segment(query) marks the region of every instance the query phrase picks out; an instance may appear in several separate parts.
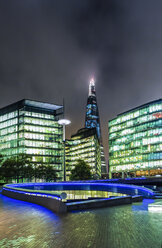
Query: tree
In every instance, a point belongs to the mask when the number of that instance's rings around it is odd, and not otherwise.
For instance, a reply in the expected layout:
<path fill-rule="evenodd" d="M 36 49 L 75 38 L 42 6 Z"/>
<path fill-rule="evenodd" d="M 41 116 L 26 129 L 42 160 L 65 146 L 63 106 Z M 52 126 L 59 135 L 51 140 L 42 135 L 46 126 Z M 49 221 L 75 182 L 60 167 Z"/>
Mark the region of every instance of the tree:
<path fill-rule="evenodd" d="M 43 164 L 38 164 L 40 165 L 36 165 L 35 168 L 35 182 L 37 177 L 38 180 L 39 179 L 44 179 L 44 178 L 46 174 L 46 166 Z"/>
<path fill-rule="evenodd" d="M 38 179 L 42 179 L 45 181 L 56 181 L 57 175 L 56 177 L 56 172 L 53 166 L 49 165 L 45 165 L 42 158 L 40 159 L 39 164 L 33 164 L 32 160 L 32 156 L 25 154 L 19 154 L 19 155 L 8 158 L 3 161 L 3 156 L 0 155 L 0 180 L 4 181 L 5 183 L 12 182 L 13 179 L 19 183 L 21 179 L 22 182 L 24 178 L 30 181 L 34 178 L 36 183 L 36 178 Z"/>
<path fill-rule="evenodd" d="M 40 164 L 40 165 L 35 168 L 35 176 L 36 178 L 45 180 L 46 182 L 55 181 L 56 181 L 57 175 L 56 177 L 56 172 L 53 166 L 49 165 Z"/>
<path fill-rule="evenodd" d="M 16 173 L 15 160 L 11 158 L 6 159 L 4 162 L 3 162 L 1 167 L 0 169 L 1 179 L 5 181 L 7 184 L 10 180 L 11 182 L 14 177 L 16 180 Z"/>
<path fill-rule="evenodd" d="M 31 179 L 33 176 L 33 170 L 31 162 L 32 157 L 26 154 L 19 154 L 18 156 L 14 156 L 10 158 L 8 158 L 2 162 L 2 165 L 0 169 L 0 173 L 2 180 L 3 180 L 8 183 L 8 181 L 12 181 L 12 179 L 15 179 L 18 183 L 20 179 L 27 178 Z"/>
<path fill-rule="evenodd" d="M 2 163 L 4 158 L 2 154 L 0 154 L 0 167 Z"/>
<path fill-rule="evenodd" d="M 83 160 L 78 160 L 76 164 L 74 169 L 71 171 L 70 180 L 87 180 L 92 178 L 92 175 L 90 166 Z"/>
<path fill-rule="evenodd" d="M 57 175 L 56 176 L 56 171 L 53 166 L 49 165 L 46 166 L 46 171 L 45 178 L 46 182 L 56 181 Z"/>
<path fill-rule="evenodd" d="M 18 183 L 20 178 L 23 181 L 24 178 L 28 178 L 30 180 L 32 179 L 34 172 L 32 165 L 32 156 L 27 154 L 21 153 L 23 154 L 20 154 L 14 157 L 16 164 L 15 163 L 16 171 L 17 181 Z"/>
<path fill-rule="evenodd" d="M 1 168 L 3 161 L 3 156 L 4 155 L 0 154 L 0 180 L 4 180 L 3 179 L 1 172 Z"/>
<path fill-rule="evenodd" d="M 25 166 L 23 166 L 23 176 L 28 179 L 29 182 L 32 181 L 32 177 L 33 178 L 35 174 L 34 169 L 32 164 L 28 164 Z"/>

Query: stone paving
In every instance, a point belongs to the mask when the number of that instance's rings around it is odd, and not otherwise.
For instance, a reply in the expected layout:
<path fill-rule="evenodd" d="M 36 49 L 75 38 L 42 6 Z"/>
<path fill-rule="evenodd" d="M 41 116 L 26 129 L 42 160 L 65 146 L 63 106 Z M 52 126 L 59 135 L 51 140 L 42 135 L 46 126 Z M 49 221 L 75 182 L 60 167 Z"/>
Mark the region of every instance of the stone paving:
<path fill-rule="evenodd" d="M 57 215 L 46 209 L 37 205 L 8 198 L 0 194 L 0 248 L 22 248 L 36 248 L 83 248 L 147 248 L 162 248 L 162 213 L 148 212 L 148 204 L 153 203 L 155 200 L 146 200 L 142 203 L 134 203 L 133 205 L 129 205 L 114 207 L 78 212 L 68 213 L 62 216 Z"/>

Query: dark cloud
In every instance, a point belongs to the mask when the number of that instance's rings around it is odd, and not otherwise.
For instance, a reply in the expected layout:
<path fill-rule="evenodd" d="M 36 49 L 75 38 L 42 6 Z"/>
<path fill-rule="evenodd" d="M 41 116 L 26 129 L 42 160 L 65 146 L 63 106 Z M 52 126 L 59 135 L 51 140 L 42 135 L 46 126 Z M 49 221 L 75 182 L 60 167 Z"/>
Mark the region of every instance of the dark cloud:
<path fill-rule="evenodd" d="M 138 0 L 134 1 L 124 0 L 104 0 L 100 1 L 96 0 L 63 0 L 59 1 L 53 0 L 0 0 L 0 76 L 1 98 L 0 105 L 1 107 L 22 98 L 29 98 L 61 104 L 63 98 L 65 98 L 66 108 L 66 115 L 72 120 L 72 124 L 68 129 L 68 135 L 75 132 L 79 128 L 84 125 L 85 109 L 88 91 L 88 81 L 92 74 L 96 79 L 96 89 L 104 139 L 105 151 L 108 154 L 107 147 L 108 140 L 107 129 L 107 124 L 108 120 L 114 117 L 119 113 L 144 103 L 161 97 L 162 84 L 161 83 L 162 72 L 161 68 L 162 60 L 162 34 L 161 30 L 162 18 L 161 12 L 162 6 L 161 0 Z"/>

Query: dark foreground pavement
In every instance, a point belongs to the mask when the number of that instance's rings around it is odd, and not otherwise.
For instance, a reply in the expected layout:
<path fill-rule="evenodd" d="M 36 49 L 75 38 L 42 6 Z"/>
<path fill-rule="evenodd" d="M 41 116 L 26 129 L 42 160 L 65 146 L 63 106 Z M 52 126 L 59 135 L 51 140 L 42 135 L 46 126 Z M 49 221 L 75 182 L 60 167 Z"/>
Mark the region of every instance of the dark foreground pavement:
<path fill-rule="evenodd" d="M 36 205 L 8 198 L 0 194 L 0 248 L 8 248 L 13 247 L 17 248 L 21 247 L 26 248 L 30 247 L 49 248 L 87 248 L 85 247 L 101 248 L 162 248 L 162 213 L 158 212 L 148 212 L 148 204 L 153 203 L 155 200 L 144 200 L 143 203 L 134 203 L 133 205 L 129 205 L 99 209 L 88 211 L 68 213 L 62 216 L 57 215 L 43 207 Z"/>

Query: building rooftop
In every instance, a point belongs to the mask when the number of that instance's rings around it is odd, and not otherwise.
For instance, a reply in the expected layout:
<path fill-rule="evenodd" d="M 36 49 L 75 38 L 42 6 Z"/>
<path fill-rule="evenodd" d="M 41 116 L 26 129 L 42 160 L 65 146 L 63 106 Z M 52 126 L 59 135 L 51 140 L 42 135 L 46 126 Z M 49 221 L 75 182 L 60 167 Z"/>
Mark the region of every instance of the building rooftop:
<path fill-rule="evenodd" d="M 142 108 L 147 107 L 152 104 L 154 104 L 162 102 L 162 99 L 157 99 L 159 100 L 156 100 L 146 103 L 134 108 L 121 113 L 116 116 L 118 116 L 131 112 Z"/>
<path fill-rule="evenodd" d="M 32 100 L 24 99 L 25 105 L 36 107 L 46 109 L 55 110 L 59 109 L 63 107 L 62 105 L 57 105 L 49 103 L 37 101 Z"/>
<path fill-rule="evenodd" d="M 89 137 L 90 136 L 98 134 L 97 133 L 96 128 L 81 128 L 83 129 L 79 129 L 76 134 L 71 135 L 72 140 L 73 139 L 77 139 L 80 138 L 80 139 Z"/>
<path fill-rule="evenodd" d="M 7 109 L 11 109 L 15 107 L 15 108 L 19 106 L 25 105 L 26 106 L 38 108 L 48 110 L 53 110 L 53 111 L 63 108 L 63 106 L 62 105 L 58 105 L 50 103 L 43 102 L 27 99 L 23 99 L 21 100 L 16 102 L 8 105 L 4 107 L 0 108 L 0 111 L 3 111 Z"/>

